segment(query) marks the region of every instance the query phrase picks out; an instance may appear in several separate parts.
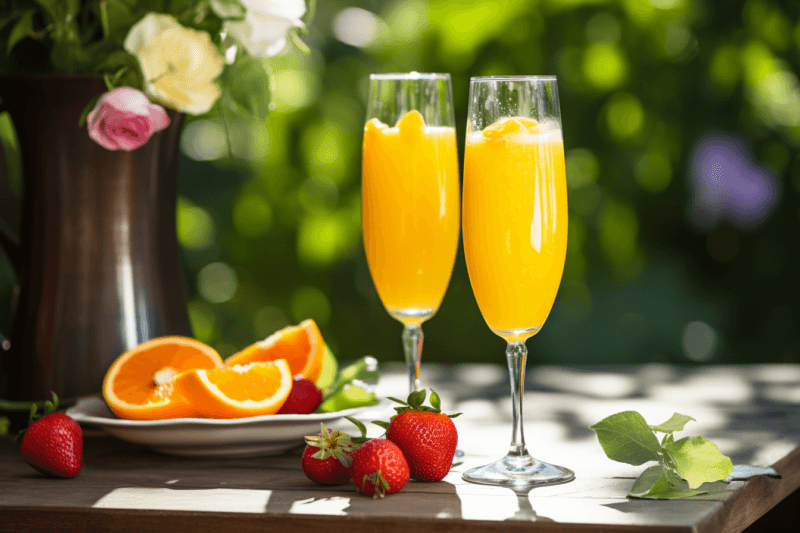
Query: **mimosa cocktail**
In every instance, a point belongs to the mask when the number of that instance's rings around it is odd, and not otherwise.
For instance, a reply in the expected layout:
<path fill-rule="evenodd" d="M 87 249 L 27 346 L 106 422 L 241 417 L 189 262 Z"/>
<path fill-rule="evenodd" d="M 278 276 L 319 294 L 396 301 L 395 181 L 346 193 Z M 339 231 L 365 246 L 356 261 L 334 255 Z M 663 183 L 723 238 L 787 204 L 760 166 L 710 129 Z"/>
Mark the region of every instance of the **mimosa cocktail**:
<path fill-rule="evenodd" d="M 506 355 L 510 374 L 513 422 L 511 445 L 505 457 L 493 463 L 466 471 L 462 477 L 469 482 L 506 486 L 520 491 L 537 485 L 569 482 L 575 477 L 571 470 L 534 459 L 525 447 L 522 415 L 524 375 L 527 352 L 525 341 L 540 330 L 552 307 L 562 275 L 565 260 L 568 222 L 564 154 L 555 77 L 511 77 L 471 78 L 465 161 L 463 210 L 465 255 L 471 284 L 481 312 L 492 331 L 507 341 Z"/>
<path fill-rule="evenodd" d="M 568 216 L 567 210 L 564 150 L 558 123 L 539 124 L 536 120 L 523 117 L 501 119 L 483 130 L 472 133 L 466 141 L 464 192 L 464 245 L 470 279 L 481 313 L 492 330 L 508 341 L 523 341 L 541 328 L 551 309 L 561 280 L 566 252 Z"/>
<path fill-rule="evenodd" d="M 410 391 L 418 390 L 423 336 L 421 324 L 436 313 L 441 303 L 453 269 L 458 242 L 459 222 L 459 175 L 450 78 L 448 74 L 378 74 L 370 76 L 370 98 L 364 134 L 362 161 L 362 226 L 365 250 L 372 278 L 382 302 L 390 315 L 404 324 L 403 343 L 409 374 Z"/>
<path fill-rule="evenodd" d="M 455 128 L 425 125 L 422 115 L 415 109 L 405 114 L 393 128 L 373 118 L 366 125 L 364 134 L 362 178 L 362 222 L 365 249 L 372 277 L 381 300 L 391 315 L 405 324 L 420 323 L 434 314 L 441 303 L 454 265 L 459 229 L 459 180 Z"/>

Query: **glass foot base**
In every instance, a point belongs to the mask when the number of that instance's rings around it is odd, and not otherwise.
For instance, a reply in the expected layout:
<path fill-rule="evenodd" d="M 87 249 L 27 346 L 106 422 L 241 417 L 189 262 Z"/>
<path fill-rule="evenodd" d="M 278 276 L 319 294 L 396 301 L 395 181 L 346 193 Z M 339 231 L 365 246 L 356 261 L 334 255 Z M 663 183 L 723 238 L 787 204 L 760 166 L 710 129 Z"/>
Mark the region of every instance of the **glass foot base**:
<path fill-rule="evenodd" d="M 462 479 L 469 482 L 480 484 L 503 486 L 514 489 L 531 488 L 536 486 L 566 483 L 574 480 L 575 475 L 572 470 L 540 461 L 528 455 L 520 456 L 513 456 L 509 455 L 493 463 L 479 467 L 471 469 L 462 475 Z"/>

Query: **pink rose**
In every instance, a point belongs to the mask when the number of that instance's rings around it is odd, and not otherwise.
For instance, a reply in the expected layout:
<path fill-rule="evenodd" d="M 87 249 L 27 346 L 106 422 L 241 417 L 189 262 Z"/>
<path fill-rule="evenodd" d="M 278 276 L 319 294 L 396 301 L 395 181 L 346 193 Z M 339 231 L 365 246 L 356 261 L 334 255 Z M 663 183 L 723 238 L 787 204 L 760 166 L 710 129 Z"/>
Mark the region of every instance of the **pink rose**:
<path fill-rule="evenodd" d="M 101 96 L 92 110 L 87 117 L 87 126 L 90 137 L 102 146 L 110 150 L 122 150 L 131 151 L 145 144 L 152 134 L 165 128 L 169 125 L 170 121 L 166 111 L 161 106 L 151 103 L 145 94 L 138 90 L 128 87 L 117 87 Z"/>

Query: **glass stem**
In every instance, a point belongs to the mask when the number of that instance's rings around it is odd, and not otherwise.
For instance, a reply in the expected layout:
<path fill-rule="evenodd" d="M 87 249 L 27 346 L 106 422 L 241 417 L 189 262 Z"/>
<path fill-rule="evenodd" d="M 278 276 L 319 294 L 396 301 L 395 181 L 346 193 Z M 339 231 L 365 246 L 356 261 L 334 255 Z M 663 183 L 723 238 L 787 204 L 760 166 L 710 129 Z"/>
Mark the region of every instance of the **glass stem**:
<path fill-rule="evenodd" d="M 525 445 L 523 429 L 523 421 L 522 404 L 524 389 L 524 383 L 525 367 L 527 355 L 527 349 L 524 342 L 509 342 L 506 351 L 510 379 L 513 415 L 512 439 L 509 451 L 509 456 L 524 456 L 528 455 Z"/>
<path fill-rule="evenodd" d="M 420 325 L 414 324 L 406 324 L 402 336 L 403 344 L 409 377 L 409 392 L 418 391 L 420 383 L 419 376 L 421 361 L 421 355 L 424 336 Z"/>

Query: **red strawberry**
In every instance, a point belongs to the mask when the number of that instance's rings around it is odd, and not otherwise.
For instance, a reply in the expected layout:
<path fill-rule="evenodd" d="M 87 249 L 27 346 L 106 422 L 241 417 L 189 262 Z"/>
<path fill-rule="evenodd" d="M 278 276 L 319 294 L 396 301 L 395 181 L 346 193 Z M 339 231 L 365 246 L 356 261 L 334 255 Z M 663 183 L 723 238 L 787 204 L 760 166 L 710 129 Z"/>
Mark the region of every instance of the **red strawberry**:
<path fill-rule="evenodd" d="M 397 401 L 405 406 L 397 408 L 398 414 L 391 419 L 387 429 L 387 438 L 399 447 L 408 462 L 411 478 L 422 481 L 438 481 L 444 478 L 450 470 L 458 441 L 458 435 L 454 424 L 449 416 L 441 413 L 439 396 L 432 390 L 430 400 L 432 407 L 422 406 L 427 391 L 423 390 L 410 394 L 407 402 Z"/>
<path fill-rule="evenodd" d="M 278 412 L 278 414 L 309 414 L 316 410 L 322 401 L 322 393 L 316 387 L 312 381 L 306 379 L 300 375 L 295 375 L 293 381 L 292 389 L 286 401 Z"/>
<path fill-rule="evenodd" d="M 23 438 L 21 448 L 22 454 L 26 461 L 35 469 L 45 474 L 60 477 L 71 478 L 78 474 L 82 466 L 82 432 L 78 424 L 69 416 L 59 413 L 52 413 L 33 423 L 26 431 Z"/>
<path fill-rule="evenodd" d="M 353 459 L 353 454 L 356 448 L 349 435 L 338 431 L 334 432 L 325 428 L 324 424 L 321 424 L 321 433 L 313 437 L 305 437 L 307 444 L 302 457 L 302 467 L 305 474 L 311 481 L 323 485 L 340 485 L 348 482 L 350 478 L 350 469 Z"/>
<path fill-rule="evenodd" d="M 409 466 L 399 447 L 387 439 L 377 438 L 368 441 L 355 452 L 351 471 L 352 477 L 358 490 L 365 495 L 371 495 L 376 498 L 397 492 L 405 486 L 409 479 Z"/>

